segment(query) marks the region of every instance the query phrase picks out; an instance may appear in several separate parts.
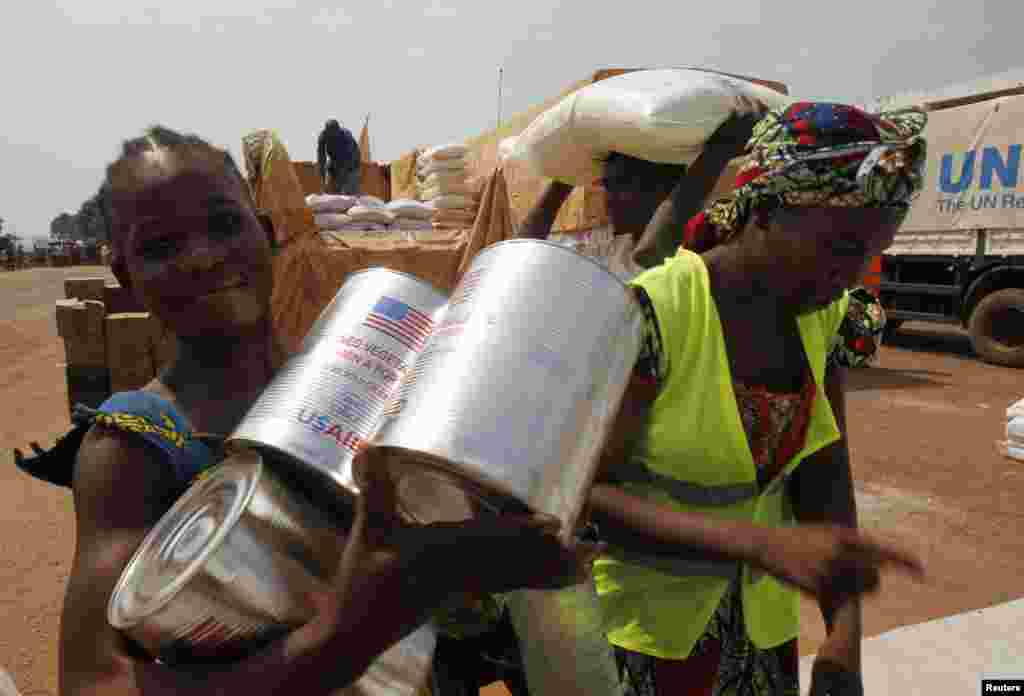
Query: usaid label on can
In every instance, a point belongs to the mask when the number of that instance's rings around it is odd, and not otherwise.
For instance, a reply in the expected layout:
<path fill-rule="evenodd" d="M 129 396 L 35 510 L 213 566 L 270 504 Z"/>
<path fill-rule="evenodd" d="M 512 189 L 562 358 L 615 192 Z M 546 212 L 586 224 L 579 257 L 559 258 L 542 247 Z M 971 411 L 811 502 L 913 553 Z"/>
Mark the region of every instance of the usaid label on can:
<path fill-rule="evenodd" d="M 400 380 L 423 348 L 448 297 L 414 276 L 383 269 L 373 269 L 351 275 L 307 334 L 300 349 L 273 380 L 229 438 L 229 442 L 265 448 L 287 456 L 292 462 L 310 468 L 336 482 L 349 496 L 359 493 L 351 474 L 351 462 L 359 446 L 373 435 Z"/>
<path fill-rule="evenodd" d="M 406 374 L 372 443 L 377 451 L 388 454 L 388 466 L 396 472 L 400 505 L 407 510 L 438 506 L 406 500 L 404 491 L 431 491 L 426 482 L 407 485 L 430 460 L 447 473 L 561 519 L 568 529 L 573 526 L 596 468 L 601 449 L 640 350 L 642 311 L 626 285 L 596 262 L 558 245 L 539 241 L 515 240 L 493 245 L 477 255 L 456 289 L 426 346 Z"/>

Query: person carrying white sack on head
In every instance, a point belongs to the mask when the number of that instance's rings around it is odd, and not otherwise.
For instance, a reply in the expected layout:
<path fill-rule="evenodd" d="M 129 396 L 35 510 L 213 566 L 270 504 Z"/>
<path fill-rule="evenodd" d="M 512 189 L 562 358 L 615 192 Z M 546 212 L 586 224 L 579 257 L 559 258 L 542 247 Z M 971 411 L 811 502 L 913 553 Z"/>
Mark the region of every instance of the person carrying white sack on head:
<path fill-rule="evenodd" d="M 674 254 L 681 240 L 679 232 L 689 218 L 701 210 L 730 161 L 741 155 L 755 125 L 767 110 L 765 104 L 740 96 L 740 105 L 707 140 L 699 156 L 690 165 L 657 163 L 616 152 L 610 153 L 604 162 L 604 174 L 597 183 L 605 190 L 609 225 L 590 232 L 591 243 L 600 247 L 600 255 L 606 257 L 609 269 L 626 281 Z M 546 239 L 550 234 L 559 210 L 575 188 L 571 185 L 555 180 L 550 183 L 525 218 L 517 236 L 521 238 Z"/>

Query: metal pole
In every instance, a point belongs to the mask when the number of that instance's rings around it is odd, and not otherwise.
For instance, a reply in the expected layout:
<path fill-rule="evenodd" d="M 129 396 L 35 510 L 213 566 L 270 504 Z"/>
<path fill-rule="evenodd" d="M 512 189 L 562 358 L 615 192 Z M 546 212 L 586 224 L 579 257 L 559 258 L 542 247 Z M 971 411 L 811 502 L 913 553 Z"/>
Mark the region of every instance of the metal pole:
<path fill-rule="evenodd" d="M 503 67 L 499 67 L 498 82 L 498 97 L 497 118 L 496 129 L 500 128 L 502 115 L 502 99 Z"/>

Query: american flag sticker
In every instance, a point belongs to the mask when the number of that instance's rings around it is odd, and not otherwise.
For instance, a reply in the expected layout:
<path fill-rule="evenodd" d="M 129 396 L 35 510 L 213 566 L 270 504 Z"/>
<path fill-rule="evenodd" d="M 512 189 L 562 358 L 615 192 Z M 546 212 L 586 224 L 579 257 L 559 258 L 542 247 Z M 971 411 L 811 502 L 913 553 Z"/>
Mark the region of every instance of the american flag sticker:
<path fill-rule="evenodd" d="M 480 281 L 484 271 L 480 269 L 468 273 L 464 275 L 458 284 L 454 297 L 452 297 L 449 303 L 450 307 L 467 302 L 471 299 Z"/>
<path fill-rule="evenodd" d="M 422 349 L 433 328 L 433 323 L 429 316 L 396 299 L 385 296 L 379 299 L 364 322 L 365 326 L 375 329 L 397 341 L 411 350 L 418 351 Z"/>

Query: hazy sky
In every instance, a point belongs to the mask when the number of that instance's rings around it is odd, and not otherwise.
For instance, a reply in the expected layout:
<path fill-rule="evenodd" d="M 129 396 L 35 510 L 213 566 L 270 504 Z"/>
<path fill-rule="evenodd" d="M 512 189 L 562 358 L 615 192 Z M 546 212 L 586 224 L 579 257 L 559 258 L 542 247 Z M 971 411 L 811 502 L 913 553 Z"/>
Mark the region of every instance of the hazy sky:
<path fill-rule="evenodd" d="M 1021 65 L 1020 34 L 1024 19 L 1024 1 L 1007 0 L 863 0 L 859 2 L 737 0 L 704 3 L 636 0 L 599 6 L 592 0 L 488 2 L 484 0 L 430 0 L 426 3 L 378 0 L 341 7 L 303 0 L 178 0 L 165 6 L 141 1 L 56 2 L 21 0 L 0 5 L 0 213 L 14 232 L 27 237 L 47 234 L 50 220 L 62 211 L 73 212 L 99 185 L 104 165 L 116 154 L 119 142 L 154 122 L 194 131 L 238 155 L 240 137 L 251 128 L 277 128 L 295 160 L 314 159 L 317 130 L 333 116 L 357 133 L 365 113 L 370 112 L 373 158 L 390 160 L 416 146 L 466 139 L 495 125 L 497 68 L 504 66 L 504 115 L 510 115 L 555 94 L 598 68 L 697 65 L 784 81 L 794 95 L 856 101 L 906 90 L 936 87 Z"/>

